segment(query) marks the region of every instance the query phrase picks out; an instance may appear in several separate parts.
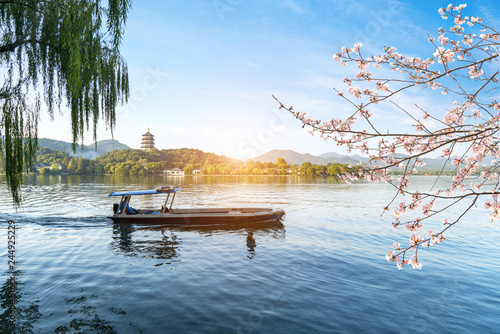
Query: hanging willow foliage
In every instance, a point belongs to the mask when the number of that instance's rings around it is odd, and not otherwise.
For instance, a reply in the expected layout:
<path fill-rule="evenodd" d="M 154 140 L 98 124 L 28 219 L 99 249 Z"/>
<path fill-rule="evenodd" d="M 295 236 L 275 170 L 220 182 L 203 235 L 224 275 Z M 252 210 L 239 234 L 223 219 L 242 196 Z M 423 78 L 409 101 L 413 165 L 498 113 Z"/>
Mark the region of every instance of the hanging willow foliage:
<path fill-rule="evenodd" d="M 37 124 L 42 104 L 44 104 L 52 118 L 55 110 L 62 112 L 67 107 L 71 113 L 73 148 L 83 139 L 84 132 L 92 126 L 95 140 L 98 121 L 101 117 L 112 133 L 114 127 L 116 106 L 127 101 L 129 93 L 127 64 L 118 52 L 131 0 L 110 0 L 106 1 L 94 0 L 14 0 L 0 1 L 0 71 L 3 75 L 3 82 L 0 88 L 0 150 L 4 157 L 7 183 L 16 206 L 21 204 L 20 188 L 24 171 L 31 169 L 37 146 Z"/>

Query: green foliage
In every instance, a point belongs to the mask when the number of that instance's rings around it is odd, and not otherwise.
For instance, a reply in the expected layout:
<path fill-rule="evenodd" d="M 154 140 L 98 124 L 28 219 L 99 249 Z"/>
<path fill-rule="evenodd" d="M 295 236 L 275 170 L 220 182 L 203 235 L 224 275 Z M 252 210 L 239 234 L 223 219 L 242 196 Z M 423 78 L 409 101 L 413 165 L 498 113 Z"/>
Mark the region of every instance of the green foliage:
<path fill-rule="evenodd" d="M 80 157 L 72 157 L 66 152 L 57 151 L 46 148 L 39 148 L 37 152 L 35 162 L 49 164 L 50 167 L 39 168 L 38 173 L 43 174 L 58 174 L 62 173 L 79 174 L 107 174 L 140 176 L 150 174 L 162 174 L 165 168 L 182 168 L 186 175 L 192 175 L 196 169 L 201 170 L 202 174 L 213 175 L 294 175 L 310 177 L 327 176 L 339 176 L 345 173 L 354 171 L 357 167 L 350 168 L 345 164 L 335 163 L 326 165 L 320 165 L 304 162 L 301 166 L 297 165 L 290 166 L 282 159 L 278 159 L 277 163 L 255 161 L 249 160 L 244 163 L 240 161 L 195 149 L 176 149 L 144 151 L 135 149 L 128 149 L 110 152 L 101 156 L 95 160 L 91 160 Z"/>
<path fill-rule="evenodd" d="M 277 164 L 279 166 L 285 166 L 286 169 L 286 166 L 288 166 L 287 162 L 282 158 L 278 158 L 277 161 L 276 165 Z"/>
<path fill-rule="evenodd" d="M 331 175 L 338 176 L 354 170 L 353 168 L 350 168 L 345 164 L 334 163 L 336 164 L 323 165 L 313 164 L 309 162 L 304 162 L 301 166 L 297 165 L 290 166 L 284 159 L 279 158 L 276 164 L 269 162 L 262 163 L 264 162 L 249 160 L 242 165 L 232 164 L 209 164 L 204 166 L 203 172 L 206 174 L 233 175 L 294 175 L 310 177 L 325 176 Z M 331 165 L 335 165 L 337 173 L 334 174 L 328 173 L 328 169 Z"/>
<path fill-rule="evenodd" d="M 78 158 L 78 166 L 76 170 L 76 174 L 87 174 L 90 172 L 89 167 L 90 165 L 89 160 L 82 158 Z"/>
<path fill-rule="evenodd" d="M 134 149 L 129 149 L 110 152 L 102 155 L 95 160 L 107 164 L 116 164 L 120 162 L 144 162 L 148 171 L 153 171 L 159 173 L 168 168 L 183 168 L 190 163 L 193 169 L 200 168 L 205 165 L 212 164 L 220 164 L 227 163 L 239 165 L 241 161 L 228 158 L 224 156 L 219 156 L 213 153 L 207 153 L 197 149 L 181 148 L 183 149 L 172 149 L 162 150 L 154 149 L 150 151 L 145 151 Z"/>
<path fill-rule="evenodd" d="M 78 163 L 76 159 L 77 158 L 71 158 L 71 159 L 68 165 L 67 169 L 70 171 L 76 171 L 78 167 Z"/>
<path fill-rule="evenodd" d="M 327 170 L 328 174 L 334 176 L 343 175 L 346 171 L 346 169 L 344 165 L 337 163 L 333 163 L 335 164 L 330 164 L 327 168 Z"/>
<path fill-rule="evenodd" d="M 189 175 L 193 174 L 194 166 L 194 164 L 193 163 L 189 163 L 182 169 L 184 169 L 184 173 L 187 175 Z"/>
<path fill-rule="evenodd" d="M 0 46 L 0 63 L 5 74 L 0 89 L 0 147 L 5 159 L 7 182 L 16 205 L 20 204 L 21 199 L 19 193 L 23 171 L 32 167 L 37 147 L 37 126 L 42 100 L 51 116 L 65 102 L 70 112 L 72 121 L 73 149 L 79 140 L 83 140 L 84 131 L 92 124 L 95 139 L 98 119 L 102 117 L 109 128 L 113 129 L 115 122 L 115 107 L 126 100 L 129 93 L 127 67 L 118 50 L 131 0 L 111 0 L 106 2 L 106 7 L 102 6 L 100 0 L 75 0 L 55 1 L 13 0 L 0 2 L 0 24 L 2 28 Z M 28 98 L 34 95 L 33 102 Z M 38 92 L 40 85 L 44 89 Z"/>
<path fill-rule="evenodd" d="M 131 167 L 129 171 L 129 175 L 133 175 L 136 176 L 141 175 L 145 175 L 146 171 L 146 170 L 140 163 L 136 163 Z"/>

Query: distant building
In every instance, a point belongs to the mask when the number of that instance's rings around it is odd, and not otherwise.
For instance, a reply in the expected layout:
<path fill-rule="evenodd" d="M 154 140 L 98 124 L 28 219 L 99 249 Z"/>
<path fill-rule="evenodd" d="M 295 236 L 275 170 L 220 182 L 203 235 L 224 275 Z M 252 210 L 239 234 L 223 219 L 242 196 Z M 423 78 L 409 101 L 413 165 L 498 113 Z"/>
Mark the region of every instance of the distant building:
<path fill-rule="evenodd" d="M 141 150 L 148 151 L 149 151 L 154 148 L 155 143 L 154 142 L 154 135 L 152 135 L 149 131 L 149 127 L 148 130 L 145 134 L 142 135 L 141 148 Z"/>
<path fill-rule="evenodd" d="M 60 170 L 64 168 L 65 166 L 61 163 L 57 162 L 57 170 Z"/>
<path fill-rule="evenodd" d="M 45 168 L 50 170 L 51 168 L 51 164 L 40 162 L 36 163 L 33 167 L 34 171 L 38 172 L 41 170 L 39 169 Z"/>
<path fill-rule="evenodd" d="M 184 170 L 178 168 L 175 168 L 171 169 L 165 169 L 163 172 L 164 175 L 171 176 L 184 176 Z"/>
<path fill-rule="evenodd" d="M 54 170 L 54 167 L 53 169 L 52 164 L 40 162 L 38 162 L 33 166 L 33 170 L 37 172 L 40 172 L 40 169 L 44 168 L 50 170 Z M 64 166 L 64 165 L 58 162 L 57 161 L 55 169 L 57 170 L 61 170 Z"/>
<path fill-rule="evenodd" d="M 200 169 L 194 169 L 192 172 L 193 175 L 197 175 L 202 173 L 202 170 Z"/>

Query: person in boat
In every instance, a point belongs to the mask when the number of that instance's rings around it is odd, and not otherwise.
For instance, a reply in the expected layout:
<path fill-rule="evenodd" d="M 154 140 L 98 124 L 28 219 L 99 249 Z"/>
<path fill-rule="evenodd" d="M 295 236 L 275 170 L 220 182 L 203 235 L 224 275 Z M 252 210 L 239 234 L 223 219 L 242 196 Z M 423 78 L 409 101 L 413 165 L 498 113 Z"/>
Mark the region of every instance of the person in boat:
<path fill-rule="evenodd" d="M 121 205 L 119 212 L 119 213 L 125 212 L 123 211 L 124 209 L 126 214 L 134 214 L 138 213 L 136 212 L 137 210 L 130 207 L 129 205 L 130 195 L 127 195 L 122 202 Z"/>

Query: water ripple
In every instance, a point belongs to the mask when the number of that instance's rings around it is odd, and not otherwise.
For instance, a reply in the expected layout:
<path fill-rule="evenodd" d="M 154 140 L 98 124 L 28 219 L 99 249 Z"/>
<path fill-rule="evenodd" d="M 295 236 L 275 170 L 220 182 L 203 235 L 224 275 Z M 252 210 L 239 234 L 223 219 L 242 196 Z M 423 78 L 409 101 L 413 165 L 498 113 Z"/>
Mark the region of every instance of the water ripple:
<path fill-rule="evenodd" d="M 283 226 L 260 228 L 231 228 L 171 227 L 155 225 L 113 224 L 107 217 L 115 200 L 106 196 L 116 190 L 153 188 L 160 184 L 173 182 L 160 177 L 136 178 L 101 178 L 93 180 L 75 177 L 30 178 L 25 190 L 25 202 L 19 211 L 12 207 L 8 193 L 0 191 L 0 240 L 7 239 L 7 219 L 13 219 L 18 227 L 16 250 L 17 269 L 15 277 L 19 299 L 15 302 L 23 333 L 77 332 L 158 333 L 167 331 L 179 333 L 314 333 L 358 332 L 363 333 L 466 332 L 496 333 L 500 327 L 498 312 L 500 269 L 500 226 L 488 222 L 485 212 L 478 209 L 449 234 L 446 243 L 419 253 L 424 269 L 397 271 L 383 256 L 394 241 L 407 242 L 409 235 L 404 231 L 394 231 L 390 225 L 391 217 L 380 216 L 381 210 L 393 194 L 390 185 L 361 183 L 352 185 L 340 184 L 321 179 L 311 181 L 289 178 L 223 178 L 187 178 L 177 181 L 183 188 L 177 199 L 181 207 L 240 206 L 267 206 L 284 209 L 287 214 Z M 6 251 L 0 257 L 2 289 L 0 293 L 0 314 L 6 314 L 5 306 L 12 302 Z M 5 315 L 0 321 L 3 329 L 7 325 Z"/>

